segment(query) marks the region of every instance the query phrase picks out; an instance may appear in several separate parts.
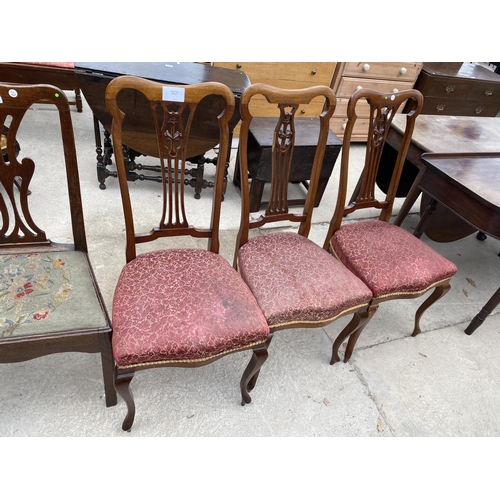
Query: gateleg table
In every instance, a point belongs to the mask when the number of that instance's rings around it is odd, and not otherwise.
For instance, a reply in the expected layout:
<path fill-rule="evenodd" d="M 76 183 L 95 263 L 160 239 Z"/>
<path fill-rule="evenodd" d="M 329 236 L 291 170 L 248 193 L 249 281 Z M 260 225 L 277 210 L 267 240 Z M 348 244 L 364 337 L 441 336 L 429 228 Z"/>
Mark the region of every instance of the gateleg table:
<path fill-rule="evenodd" d="M 495 238 L 500 239 L 500 153 L 425 153 L 420 157 L 421 167 L 418 175 L 415 180 L 395 222 L 399 226 L 420 193 L 426 193 L 430 198 L 430 202 L 414 232 L 415 236 L 420 237 L 429 221 L 434 210 L 438 204 L 445 207 L 471 227 Z M 481 325 L 486 318 L 500 303 L 500 287 L 466 328 L 465 332 L 470 335 Z"/>

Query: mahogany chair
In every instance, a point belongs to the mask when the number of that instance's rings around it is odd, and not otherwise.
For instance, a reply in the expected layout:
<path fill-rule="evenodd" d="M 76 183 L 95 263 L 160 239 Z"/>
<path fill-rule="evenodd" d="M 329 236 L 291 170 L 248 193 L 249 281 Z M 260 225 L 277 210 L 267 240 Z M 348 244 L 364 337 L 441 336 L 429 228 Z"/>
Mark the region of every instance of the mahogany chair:
<path fill-rule="evenodd" d="M 227 260 L 219 255 L 219 223 L 227 154 L 230 148 L 228 123 L 234 111 L 235 101 L 231 89 L 220 83 L 205 83 L 183 86 L 170 86 L 131 76 L 120 76 L 109 83 L 106 92 L 106 104 L 113 118 L 112 136 L 126 227 L 126 264 L 121 273 L 115 291 L 112 310 L 113 328 L 112 344 L 115 362 L 115 387 L 126 403 L 128 411 L 122 426 L 123 430 L 130 430 L 135 417 L 135 405 L 129 385 L 136 371 L 156 367 L 196 367 L 208 364 L 227 354 L 253 348 L 250 365 L 243 375 L 241 386 L 242 399 L 251 402 L 247 389 L 248 381 L 266 360 L 269 329 L 263 315 L 249 289 Z M 127 117 L 119 107 L 120 92 L 125 89 L 141 93 L 156 126 L 158 151 L 162 172 L 162 200 L 159 216 L 159 224 L 148 233 L 136 233 L 122 147 L 122 126 Z M 188 223 L 184 201 L 184 184 L 186 152 L 190 137 L 190 130 L 198 104 L 207 96 L 219 96 L 221 103 L 220 109 L 212 108 L 218 120 L 220 133 L 219 153 L 215 176 L 210 227 L 196 228 Z M 168 248 L 137 254 L 137 246 L 164 237 L 180 237 L 207 238 L 209 248 Z"/>
<path fill-rule="evenodd" d="M 235 250 L 234 265 L 249 286 L 265 316 L 271 332 L 285 329 L 322 327 L 347 314 L 353 314 L 353 318 L 346 328 L 349 333 L 364 326 L 369 318 L 368 306 L 372 298 L 370 290 L 342 264 L 327 252 L 308 238 L 312 219 L 312 215 L 329 128 L 329 120 L 335 109 L 336 99 L 332 89 L 320 86 L 297 90 L 284 90 L 261 84 L 254 84 L 245 90 L 240 100 L 242 121 L 239 139 L 239 156 L 242 206 L 240 227 Z M 255 219 L 250 219 L 249 185 L 247 168 L 249 127 L 252 121 L 251 102 L 254 97 L 261 100 L 262 95 L 271 106 L 279 110 L 274 136 L 270 190 L 270 198 L 264 213 Z M 295 116 L 302 105 L 310 103 L 314 98 L 324 101 L 323 111 L 319 113 L 318 137 L 305 204 L 302 211 L 290 211 L 288 206 L 289 176 L 296 136 L 295 122 L 302 119 Z M 287 221 L 298 226 L 296 230 L 279 231 L 274 223 Z M 253 388 L 259 373 L 258 370 L 250 381 L 248 389 Z M 259 230 L 265 226 L 267 230 L 263 235 Z"/>
<path fill-rule="evenodd" d="M 389 300 L 420 297 L 428 291 L 434 290 L 416 311 L 413 336 L 420 333 L 420 319 L 424 311 L 449 291 L 451 279 L 458 270 L 455 265 L 409 232 L 388 222 L 392 213 L 394 200 L 414 127 L 415 121 L 422 108 L 423 98 L 421 93 L 414 89 L 391 94 L 387 94 L 367 89 L 360 89 L 353 94 L 348 102 L 347 113 L 348 120 L 343 140 L 339 191 L 335 211 L 330 223 L 324 246 L 367 285 L 373 294 L 371 305 L 373 314 L 381 302 Z M 405 130 L 396 159 L 385 199 L 378 200 L 375 185 L 383 149 L 395 112 L 408 101 Z M 357 108 L 367 104 L 370 111 L 369 126 L 364 167 L 350 201 L 346 206 L 351 135 L 357 119 Z M 352 333 L 342 332 L 334 342 L 334 362 L 339 360 L 338 349 L 344 340 L 349 337 L 343 361 L 349 360 L 361 330 Z M 379 209 L 379 219 L 349 222 L 344 218 L 359 209 Z"/>
<path fill-rule="evenodd" d="M 6 146 L 0 157 L 0 264 L 0 363 L 16 363 L 55 353 L 68 352 L 100 353 L 101 357 L 105 391 L 106 406 L 114 406 L 118 400 L 113 385 L 113 361 L 111 349 L 111 325 L 88 256 L 71 114 L 66 96 L 59 88 L 47 85 L 28 85 L 0 84 L 0 122 L 5 133 L 1 136 Z M 42 196 L 38 188 L 34 207 L 28 202 L 29 187 L 35 173 L 35 162 L 30 158 L 19 159 L 18 131 L 30 118 L 29 108 L 38 103 L 51 104 L 58 113 L 62 142 L 61 161 L 65 166 L 44 162 L 42 158 L 37 159 L 37 168 L 49 169 L 49 175 L 58 183 L 66 176 L 69 199 L 69 212 L 66 200 L 54 198 L 49 192 Z M 58 243 L 51 241 L 35 220 L 40 221 L 45 210 L 59 216 L 62 227 L 68 221 L 71 225 L 72 243 Z M 29 149 L 29 138 L 23 137 L 23 149 Z"/>

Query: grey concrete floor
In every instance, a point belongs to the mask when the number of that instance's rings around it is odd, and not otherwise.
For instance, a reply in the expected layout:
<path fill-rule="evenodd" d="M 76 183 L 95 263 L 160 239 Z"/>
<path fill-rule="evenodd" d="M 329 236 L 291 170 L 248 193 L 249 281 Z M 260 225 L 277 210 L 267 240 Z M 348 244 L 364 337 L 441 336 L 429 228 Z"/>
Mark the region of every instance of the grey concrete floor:
<path fill-rule="evenodd" d="M 117 437 L 319 437 L 493 437 L 500 436 L 500 315 L 494 314 L 470 337 L 463 330 L 499 285 L 500 242 L 490 238 L 481 242 L 473 235 L 456 242 L 441 244 L 422 238 L 458 266 L 458 274 L 453 278 L 451 291 L 422 317 L 422 333 L 415 338 L 410 337 L 415 309 L 424 299 L 384 302 L 359 340 L 350 362 L 329 365 L 332 342 L 347 320 L 343 318 L 325 328 L 278 331 L 271 346 L 269 358 L 263 368 L 250 405 L 240 406 L 239 380 L 249 358 L 249 353 L 236 353 L 202 368 L 148 370 L 137 373 L 132 384 L 138 410 L 131 434 L 120 430 L 127 409 L 120 397 L 115 407 L 105 408 L 99 355 L 73 353 L 57 354 L 22 363 L 0 365 L 0 436 Z M 105 191 L 98 188 L 92 114 L 86 103 L 83 113 L 72 112 L 77 147 L 90 257 L 110 314 L 114 287 L 124 262 L 124 226 L 117 179 L 108 178 Z M 69 228 L 62 220 L 59 204 L 65 205 L 64 184 L 58 174 L 62 167 L 57 131 L 50 132 L 56 112 L 41 104 L 29 112 L 35 124 L 20 131 L 22 154 L 38 160 L 30 201 L 42 227 L 55 241 L 67 239 Z M 222 255 L 232 262 L 236 232 L 239 224 L 240 196 L 232 182 L 235 149 L 222 216 Z M 321 204 L 315 211 L 311 239 L 322 245 L 336 199 L 336 168 Z M 151 213 L 158 199 L 159 184 L 135 182 L 131 187 L 134 204 L 141 205 L 140 222 L 145 228 L 157 222 Z M 209 215 L 210 190 L 204 190 L 201 201 L 190 197 L 189 208 L 199 218 Z M 364 152 L 363 143 L 352 147 L 353 171 L 359 172 Z M 418 220 L 416 206 L 403 225 L 410 232 Z M 51 193 L 53 210 L 36 210 Z M 210 179 L 211 167 L 206 167 L 206 177 Z"/>

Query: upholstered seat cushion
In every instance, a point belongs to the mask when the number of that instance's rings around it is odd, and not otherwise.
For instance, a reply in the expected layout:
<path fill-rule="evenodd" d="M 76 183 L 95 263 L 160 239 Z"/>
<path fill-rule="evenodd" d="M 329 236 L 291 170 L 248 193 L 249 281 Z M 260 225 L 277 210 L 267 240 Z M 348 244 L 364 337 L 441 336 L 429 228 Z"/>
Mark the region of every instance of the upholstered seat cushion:
<path fill-rule="evenodd" d="M 310 240 L 295 233 L 283 232 L 275 232 L 253 238 L 240 248 L 238 255 L 238 268 L 243 278 L 249 286 L 271 327 L 284 327 L 302 323 L 320 323 L 332 320 L 345 312 L 370 302 L 372 295 L 369 289 L 330 254 Z"/>
<path fill-rule="evenodd" d="M 335 232 L 330 242 L 332 250 L 346 266 L 350 270 L 364 281 L 372 291 L 375 298 L 381 298 L 393 295 L 413 293 L 420 293 L 435 286 L 440 282 L 450 279 L 457 271 L 457 267 L 425 243 L 400 227 L 383 221 L 375 220 L 350 223 L 343 226 Z"/>
<path fill-rule="evenodd" d="M 60 332 L 72 330 L 85 330 L 109 327 L 108 321 L 96 296 L 89 262 L 86 254 L 78 251 L 55 252 L 0 255 L 0 339 Z"/>
<path fill-rule="evenodd" d="M 114 295 L 112 312 L 113 332 L 112 342 L 114 358 L 119 367 L 146 364 L 167 363 L 177 361 L 202 361 L 226 352 L 230 352 L 264 342 L 268 337 L 269 329 L 263 315 L 250 291 L 238 274 L 224 258 L 207 250 L 195 249 L 172 249 L 139 255 L 125 266 L 119 278 Z"/>

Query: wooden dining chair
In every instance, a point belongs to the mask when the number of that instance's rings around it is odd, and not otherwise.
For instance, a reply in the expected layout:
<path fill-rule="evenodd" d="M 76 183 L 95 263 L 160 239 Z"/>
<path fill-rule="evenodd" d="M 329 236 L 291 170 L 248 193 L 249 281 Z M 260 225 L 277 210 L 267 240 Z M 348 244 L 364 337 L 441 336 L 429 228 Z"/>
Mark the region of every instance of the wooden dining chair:
<path fill-rule="evenodd" d="M 407 231 L 390 223 L 394 201 L 407 152 L 409 147 L 416 119 L 422 108 L 423 102 L 422 94 L 414 89 L 393 93 L 383 93 L 368 89 L 360 89 L 353 94 L 348 102 L 347 113 L 348 120 L 343 139 L 339 188 L 335 212 L 330 223 L 324 246 L 367 285 L 373 294 L 371 305 L 374 313 L 381 302 L 395 299 L 416 298 L 433 289 L 431 294 L 416 311 L 413 336 L 420 333 L 420 319 L 424 311 L 449 291 L 451 279 L 457 271 L 456 266 L 426 244 Z M 405 130 L 393 168 L 392 174 L 385 198 L 379 201 L 376 186 L 376 181 L 383 150 L 393 117 L 406 101 L 408 101 Z M 350 201 L 346 204 L 351 138 L 359 110 L 362 105 L 368 106 L 370 115 L 364 166 Z M 334 342 L 334 361 L 339 361 L 338 350 L 343 341 L 349 337 L 343 361 L 349 360 L 361 331 L 342 332 Z M 360 209 L 370 209 L 379 211 L 379 218 L 351 222 L 346 216 Z"/>
<path fill-rule="evenodd" d="M 113 406 L 118 401 L 113 383 L 113 362 L 110 337 L 111 333 L 110 321 L 88 255 L 74 137 L 69 103 L 61 90 L 53 86 L 0 84 L 0 122 L 4 131 L 5 146 L 0 157 L 0 265 L 0 363 L 16 363 L 55 353 L 70 352 L 101 353 L 106 405 Z M 33 117 L 30 107 L 41 104 L 53 106 L 58 115 L 60 130 L 54 130 L 62 138 L 61 165 L 40 156 L 34 159 L 18 157 L 21 142 L 23 150 L 30 150 L 30 138 L 26 133 L 17 141 L 18 133 Z M 57 184 L 66 178 L 69 202 L 63 198 L 54 197 L 51 192 L 42 193 L 40 187 L 29 197 L 29 187 L 36 176 L 48 176 Z M 72 243 L 56 243 L 38 226 L 47 212 L 58 218 L 59 230 L 68 222 L 72 225 L 67 237 Z M 47 123 L 43 132 L 49 135 L 53 133 Z M 61 361 L 54 360 L 55 371 Z"/>
<path fill-rule="evenodd" d="M 329 120 L 335 109 L 336 99 L 332 89 L 322 86 L 293 90 L 280 89 L 263 84 L 253 84 L 245 90 L 240 100 L 242 121 L 239 140 L 239 156 L 241 191 L 241 222 L 236 244 L 234 265 L 250 288 L 263 312 L 272 333 L 286 329 L 322 327 L 347 314 L 353 314 L 353 318 L 346 328 L 349 333 L 364 326 L 370 317 L 369 306 L 372 296 L 370 290 L 341 263 L 309 238 L 313 210 L 329 128 Z M 249 128 L 252 121 L 252 99 L 261 100 L 263 95 L 269 106 L 279 110 L 273 140 L 270 191 L 270 197 L 264 212 L 256 218 L 250 218 L 249 182 L 247 169 Z M 290 185 L 288 181 L 296 137 L 296 122 L 302 119 L 295 116 L 300 107 L 308 104 L 314 99 L 320 99 L 317 132 L 317 145 L 312 163 L 309 185 L 303 210 L 290 210 L 288 204 Z M 290 230 L 281 230 L 275 225 L 284 223 L 296 227 Z M 260 372 L 256 371 L 249 383 L 249 390 L 253 387 Z M 265 227 L 266 233 L 260 230 Z"/>
<path fill-rule="evenodd" d="M 184 86 L 170 86 L 131 76 L 120 76 L 109 83 L 106 92 L 106 105 L 113 118 L 111 130 L 126 227 L 126 264 L 119 277 L 114 296 L 112 314 L 114 332 L 112 342 L 115 364 L 115 387 L 126 403 L 128 411 L 122 426 L 123 430 L 130 430 L 135 417 L 135 405 L 129 386 L 136 370 L 160 367 L 196 367 L 208 364 L 227 354 L 253 348 L 250 365 L 243 375 L 241 383 L 242 398 L 249 403 L 248 381 L 266 360 L 269 329 L 253 295 L 230 263 L 219 254 L 219 223 L 227 154 L 230 148 L 228 123 L 235 108 L 234 96 L 228 87 L 220 83 L 203 83 Z M 125 89 L 141 93 L 155 123 L 158 152 L 162 173 L 162 200 L 159 204 L 158 225 L 146 233 L 136 232 L 122 148 L 122 126 L 127 117 L 119 107 L 120 92 Z M 211 108 L 219 123 L 220 139 L 209 228 L 198 228 L 188 223 L 184 197 L 186 151 L 190 136 L 190 130 L 198 104 L 207 96 L 219 96 L 221 109 Z M 183 236 L 207 239 L 208 249 L 186 247 L 158 249 L 137 254 L 137 246 L 160 238 Z M 137 200 L 138 209 L 146 209 L 148 203 Z"/>

